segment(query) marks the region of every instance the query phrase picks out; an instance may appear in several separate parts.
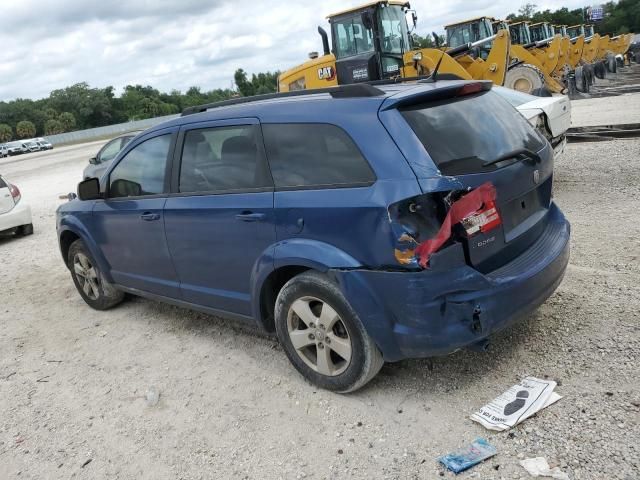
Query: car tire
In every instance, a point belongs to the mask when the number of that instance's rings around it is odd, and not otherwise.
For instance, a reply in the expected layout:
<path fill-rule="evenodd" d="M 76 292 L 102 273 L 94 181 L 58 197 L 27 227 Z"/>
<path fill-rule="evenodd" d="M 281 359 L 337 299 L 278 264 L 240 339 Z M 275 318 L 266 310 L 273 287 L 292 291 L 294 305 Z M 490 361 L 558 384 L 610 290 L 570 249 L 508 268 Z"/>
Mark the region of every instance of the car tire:
<path fill-rule="evenodd" d="M 23 225 L 18 228 L 16 232 L 18 236 L 25 236 L 32 235 L 34 232 L 34 228 L 32 223 L 24 225 Z"/>
<path fill-rule="evenodd" d="M 341 393 L 345 393 L 357 390 L 370 381 L 379 371 L 384 363 L 382 355 L 374 342 L 367 333 L 361 321 L 336 284 L 325 275 L 314 271 L 308 271 L 294 277 L 282 287 L 277 297 L 275 309 L 275 323 L 277 336 L 287 356 L 293 365 L 307 380 L 321 388 Z"/>
<path fill-rule="evenodd" d="M 70 271 L 74 283 L 79 293 L 85 302 L 91 307 L 97 310 L 107 310 L 117 305 L 123 301 L 125 296 L 124 292 L 118 290 L 106 280 L 89 251 L 84 244 L 82 240 L 79 239 L 72 243 L 69 249 L 67 261 L 67 265 Z"/>

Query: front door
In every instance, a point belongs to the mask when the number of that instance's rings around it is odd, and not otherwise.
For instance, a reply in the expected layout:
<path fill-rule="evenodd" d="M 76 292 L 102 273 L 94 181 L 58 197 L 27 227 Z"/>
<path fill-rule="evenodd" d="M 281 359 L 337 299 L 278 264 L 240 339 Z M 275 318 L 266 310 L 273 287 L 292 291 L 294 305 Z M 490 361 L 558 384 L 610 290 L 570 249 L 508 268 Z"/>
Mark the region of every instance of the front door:
<path fill-rule="evenodd" d="M 163 208 L 167 199 L 168 183 L 167 166 L 176 132 L 166 131 L 157 132 L 133 146 L 109 173 L 107 185 L 107 198 L 103 201 L 97 201 L 93 211 L 93 233 L 110 267 L 113 280 L 123 286 L 159 295 L 179 298 L 179 287 L 176 273 L 169 254 L 164 232 Z"/>
<path fill-rule="evenodd" d="M 184 301 L 244 316 L 251 315 L 251 276 L 259 260 L 270 256 L 269 251 L 275 240 L 275 229 L 273 215 L 273 190 L 257 119 L 237 119 L 230 121 L 205 122 L 184 126 L 179 137 L 175 164 L 172 194 L 165 204 L 164 211 L 167 242 L 180 280 L 182 297 Z"/>

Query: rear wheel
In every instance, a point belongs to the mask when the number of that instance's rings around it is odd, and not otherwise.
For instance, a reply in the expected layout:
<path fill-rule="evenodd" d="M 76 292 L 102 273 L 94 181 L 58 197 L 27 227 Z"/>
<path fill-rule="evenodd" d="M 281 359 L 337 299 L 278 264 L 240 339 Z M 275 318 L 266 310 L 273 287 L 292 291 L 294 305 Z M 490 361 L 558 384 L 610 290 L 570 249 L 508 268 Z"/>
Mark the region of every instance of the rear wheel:
<path fill-rule="evenodd" d="M 360 320 L 335 283 L 319 272 L 306 272 L 291 279 L 281 290 L 276 301 L 275 318 L 277 336 L 292 364 L 307 380 L 324 389 L 345 393 L 361 388 L 375 376 L 383 365 L 382 355 L 373 341 L 369 336 Z"/>
<path fill-rule="evenodd" d="M 617 66 L 615 58 L 613 55 L 609 55 L 605 61 L 607 70 L 612 73 L 616 73 L 617 71 Z"/>
<path fill-rule="evenodd" d="M 597 62 L 594 66 L 594 72 L 596 77 L 600 79 L 605 79 L 606 77 L 606 68 L 603 63 L 604 62 Z"/>
<path fill-rule="evenodd" d="M 532 65 L 528 64 L 521 64 L 513 67 L 508 70 L 505 76 L 504 86 L 516 90 L 526 93 L 533 94 L 534 91 L 540 91 L 545 85 L 544 75 L 539 69 Z"/>
<path fill-rule="evenodd" d="M 68 268 L 70 269 L 73 281 L 79 293 L 85 302 L 91 307 L 97 310 L 105 310 L 113 307 L 123 301 L 124 297 L 124 293 L 116 289 L 104 278 L 91 254 L 81 240 L 77 240 L 69 247 L 68 260 Z"/>

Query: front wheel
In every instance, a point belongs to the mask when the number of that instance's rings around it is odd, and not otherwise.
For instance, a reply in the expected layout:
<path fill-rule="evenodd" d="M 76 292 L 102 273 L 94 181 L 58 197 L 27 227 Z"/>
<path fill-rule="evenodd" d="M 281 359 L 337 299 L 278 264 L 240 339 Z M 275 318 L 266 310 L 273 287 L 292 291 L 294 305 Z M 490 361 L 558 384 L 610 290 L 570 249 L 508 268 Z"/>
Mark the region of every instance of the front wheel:
<path fill-rule="evenodd" d="M 123 301 L 124 297 L 124 293 L 116 289 L 104 278 L 92 256 L 82 241 L 79 239 L 71 244 L 68 254 L 68 267 L 71 272 L 73 281 L 79 293 L 85 302 L 91 307 L 97 310 L 105 310 L 113 307 Z"/>
<path fill-rule="evenodd" d="M 277 297 L 275 311 L 275 321 L 277 336 L 292 364 L 304 377 L 317 386 L 329 390 L 344 393 L 357 390 L 370 381 L 378 372 L 384 363 L 381 353 L 366 331 L 362 323 L 336 284 L 323 274 L 310 271 L 298 275 L 285 284 Z"/>

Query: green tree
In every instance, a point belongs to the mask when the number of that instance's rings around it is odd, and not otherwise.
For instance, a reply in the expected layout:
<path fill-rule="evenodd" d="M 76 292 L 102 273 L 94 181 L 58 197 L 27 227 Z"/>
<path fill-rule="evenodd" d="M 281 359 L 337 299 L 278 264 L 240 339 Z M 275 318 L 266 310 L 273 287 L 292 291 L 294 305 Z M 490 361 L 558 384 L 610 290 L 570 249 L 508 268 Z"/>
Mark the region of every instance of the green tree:
<path fill-rule="evenodd" d="M 35 137 L 36 133 L 36 128 L 33 122 L 26 120 L 24 120 L 17 123 L 16 128 L 16 134 L 18 138 L 22 139 L 31 138 Z"/>
<path fill-rule="evenodd" d="M 44 127 L 44 135 L 53 135 L 63 133 L 64 129 L 62 125 L 58 120 L 54 119 L 50 119 L 45 122 Z"/>
<path fill-rule="evenodd" d="M 243 97 L 277 92 L 277 80 L 280 72 L 268 72 L 256 74 L 252 74 L 251 80 L 248 80 L 247 73 L 242 69 L 237 69 L 234 75 L 235 84 L 239 92 Z"/>
<path fill-rule="evenodd" d="M 0 124 L 0 143 L 4 143 L 10 141 L 13 137 L 13 130 L 10 125 L 6 124 Z"/>
<path fill-rule="evenodd" d="M 532 17 L 536 11 L 537 7 L 538 6 L 532 3 L 528 3 L 521 6 L 518 11 L 519 16 L 528 19 L 532 18 Z"/>
<path fill-rule="evenodd" d="M 72 113 L 68 112 L 63 112 L 58 116 L 58 121 L 62 127 L 64 132 L 68 132 L 73 130 L 76 124 L 76 120 Z"/>

